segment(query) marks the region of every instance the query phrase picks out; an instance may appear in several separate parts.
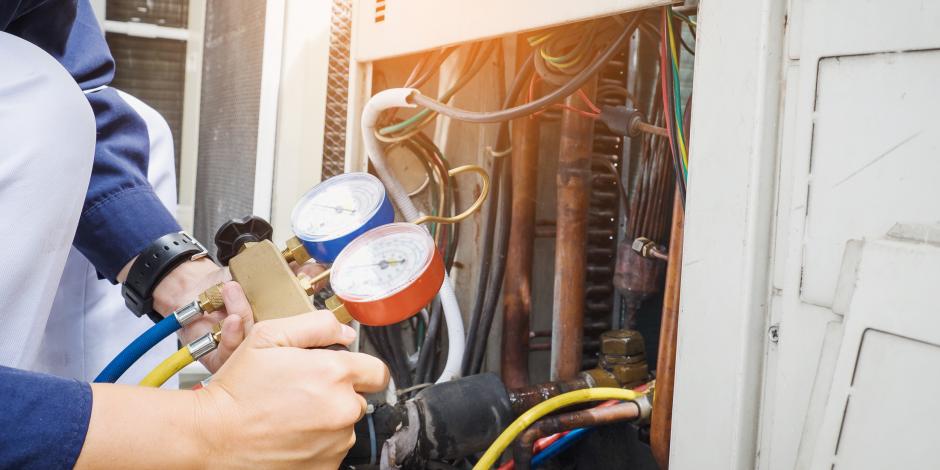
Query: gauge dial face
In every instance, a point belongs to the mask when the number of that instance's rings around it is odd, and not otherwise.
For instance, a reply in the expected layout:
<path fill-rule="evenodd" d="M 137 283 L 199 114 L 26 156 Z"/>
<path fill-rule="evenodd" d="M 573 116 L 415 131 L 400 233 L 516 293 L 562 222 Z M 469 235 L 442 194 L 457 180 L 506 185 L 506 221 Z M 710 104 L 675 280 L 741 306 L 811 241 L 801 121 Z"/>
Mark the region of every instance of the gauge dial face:
<path fill-rule="evenodd" d="M 304 195 L 294 208 L 291 218 L 293 232 L 302 239 L 313 242 L 331 240 L 348 234 L 366 223 L 378 210 L 386 196 L 385 189 L 380 180 L 367 173 L 349 173 L 333 177 L 317 185 Z"/>
<path fill-rule="evenodd" d="M 432 259 L 435 248 L 433 240 L 424 228 L 408 223 L 394 223 L 370 230 L 348 245 L 334 261 L 331 276 L 331 285 L 336 294 L 345 299 L 365 302 L 383 299 L 408 287 L 426 271 Z"/>

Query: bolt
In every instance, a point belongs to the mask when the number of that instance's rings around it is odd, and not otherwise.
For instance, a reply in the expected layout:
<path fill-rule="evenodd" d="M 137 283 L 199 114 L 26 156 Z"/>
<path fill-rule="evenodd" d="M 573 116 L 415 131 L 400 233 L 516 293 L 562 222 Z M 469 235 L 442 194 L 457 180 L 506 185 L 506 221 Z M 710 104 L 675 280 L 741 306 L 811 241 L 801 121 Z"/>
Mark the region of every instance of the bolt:
<path fill-rule="evenodd" d="M 642 335 L 638 331 L 622 329 L 609 331 L 602 333 L 601 338 L 601 353 L 605 355 L 630 356 L 645 354 L 645 347 Z"/>

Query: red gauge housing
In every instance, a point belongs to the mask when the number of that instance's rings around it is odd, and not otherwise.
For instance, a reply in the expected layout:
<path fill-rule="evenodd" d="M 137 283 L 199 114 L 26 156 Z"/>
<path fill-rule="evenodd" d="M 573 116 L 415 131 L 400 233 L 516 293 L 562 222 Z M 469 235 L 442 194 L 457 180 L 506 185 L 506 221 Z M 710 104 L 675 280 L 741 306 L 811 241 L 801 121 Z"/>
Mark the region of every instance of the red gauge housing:
<path fill-rule="evenodd" d="M 350 316 L 362 324 L 372 326 L 384 326 L 400 322 L 411 317 L 431 302 L 440 289 L 445 278 L 445 269 L 442 255 L 436 247 L 428 232 L 424 228 L 408 223 L 394 223 L 375 228 L 363 234 L 344 248 L 335 261 L 331 281 L 336 295 L 343 303 Z M 356 258 L 356 251 L 368 251 L 369 244 L 394 243 L 395 237 L 409 237 L 413 246 L 424 246 L 423 260 L 407 281 L 397 280 L 403 285 L 391 285 L 376 288 L 388 293 L 368 294 L 359 295 L 348 291 L 350 280 L 355 274 L 356 260 L 361 263 L 363 258 Z M 341 276 L 348 277 L 343 281 L 336 281 Z"/>
<path fill-rule="evenodd" d="M 352 317 L 362 324 L 370 326 L 384 326 L 394 324 L 410 318 L 431 302 L 440 289 L 444 279 L 444 267 L 443 258 L 436 248 L 426 271 L 408 287 L 385 298 L 371 301 L 358 301 L 344 298 L 338 295 L 344 302 L 345 307 Z"/>

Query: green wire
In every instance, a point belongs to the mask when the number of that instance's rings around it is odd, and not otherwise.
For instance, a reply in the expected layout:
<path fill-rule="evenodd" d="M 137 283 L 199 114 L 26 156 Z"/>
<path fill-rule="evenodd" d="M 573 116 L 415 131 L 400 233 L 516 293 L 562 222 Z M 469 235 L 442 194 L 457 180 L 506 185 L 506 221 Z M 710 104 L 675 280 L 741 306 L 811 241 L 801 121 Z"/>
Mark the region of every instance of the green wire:
<path fill-rule="evenodd" d="M 396 124 L 385 127 L 379 130 L 380 135 L 385 135 L 399 131 L 409 127 L 415 124 L 430 113 L 429 109 L 425 108 L 408 119 L 400 122 Z"/>
<path fill-rule="evenodd" d="M 674 36 L 669 32 L 663 32 L 669 35 L 669 40 L 667 54 L 669 57 L 672 74 L 674 118 L 675 126 L 677 130 L 677 137 L 684 144 L 684 138 L 685 134 L 682 120 L 681 97 L 681 89 L 678 76 L 678 65 L 673 54 L 671 49 L 674 45 Z M 684 158 L 680 158 L 681 167 L 684 179 L 688 180 L 688 169 L 685 163 Z M 667 11 L 667 21 L 672 21 L 672 16 L 673 12 L 670 7 Z"/>

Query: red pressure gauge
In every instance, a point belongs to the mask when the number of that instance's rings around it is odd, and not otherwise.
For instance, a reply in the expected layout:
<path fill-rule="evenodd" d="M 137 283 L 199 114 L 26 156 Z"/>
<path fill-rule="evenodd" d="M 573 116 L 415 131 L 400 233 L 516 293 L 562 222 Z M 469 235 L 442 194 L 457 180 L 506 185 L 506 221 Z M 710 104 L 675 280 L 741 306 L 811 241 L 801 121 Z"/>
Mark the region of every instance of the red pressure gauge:
<path fill-rule="evenodd" d="M 409 223 L 392 223 L 372 229 L 358 237 L 344 248 L 336 258 L 331 268 L 330 283 L 333 290 L 351 316 L 363 324 L 373 326 L 390 325 L 409 318 L 430 302 L 440 289 L 444 278 L 444 265 L 442 257 L 429 233 L 423 227 Z"/>

